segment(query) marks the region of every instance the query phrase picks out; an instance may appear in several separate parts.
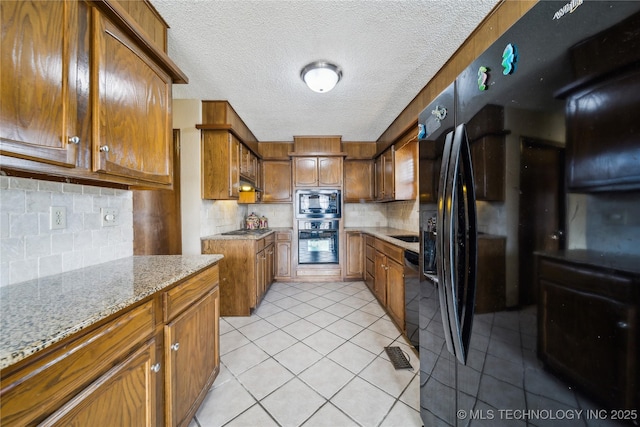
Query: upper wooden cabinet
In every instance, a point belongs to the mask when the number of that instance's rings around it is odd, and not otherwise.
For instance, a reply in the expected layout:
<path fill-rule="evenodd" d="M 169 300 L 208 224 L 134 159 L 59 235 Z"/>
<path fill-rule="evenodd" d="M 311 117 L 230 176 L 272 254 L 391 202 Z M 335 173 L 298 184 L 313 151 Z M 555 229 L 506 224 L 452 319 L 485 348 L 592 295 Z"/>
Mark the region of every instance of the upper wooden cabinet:
<path fill-rule="evenodd" d="M 289 203 L 293 201 L 291 179 L 291 161 L 287 160 L 264 160 L 262 163 L 262 197 L 261 199 L 263 203 Z"/>
<path fill-rule="evenodd" d="M 117 27 L 97 10 L 93 9 L 94 40 L 92 50 L 94 85 L 92 104 L 93 117 L 93 169 L 98 172 L 167 185 L 172 184 L 171 113 L 171 78 L 164 72 Z"/>
<path fill-rule="evenodd" d="M 375 164 L 373 160 L 344 160 L 344 203 L 370 202 L 375 200 L 375 189 L 374 176 Z"/>
<path fill-rule="evenodd" d="M 239 159 L 240 153 L 240 142 L 234 135 L 227 131 L 221 130 L 202 130 L 201 156 L 202 166 L 202 199 L 224 200 L 239 199 L 240 171 Z"/>
<path fill-rule="evenodd" d="M 406 135 L 403 139 L 388 148 L 375 159 L 375 173 L 376 195 L 375 200 L 379 202 L 406 200 L 413 200 L 417 197 L 418 177 L 418 146 L 417 137 Z"/>
<path fill-rule="evenodd" d="M 295 187 L 342 187 L 342 166 L 343 160 L 342 156 L 303 156 L 301 157 L 293 157 L 293 179 Z"/>
<path fill-rule="evenodd" d="M 2 40 L 0 61 L 2 65 L 1 84 L 0 121 L 1 154 L 69 167 L 76 167 L 79 144 L 69 141 L 78 141 L 82 133 L 77 120 L 78 16 L 78 4 L 74 2 L 38 2 L 9 1 L 1 3 Z"/>
<path fill-rule="evenodd" d="M 394 168 L 395 148 L 391 146 L 375 159 L 375 200 L 381 202 L 394 200 Z"/>
<path fill-rule="evenodd" d="M 2 169 L 36 173 L 47 175 L 136 186 L 167 188 L 172 184 L 171 117 L 171 82 L 187 82 L 186 77 L 118 2 L 108 1 L 66 1 L 62 2 L 2 2 L 2 34 L 1 59 L 3 68 L 1 85 L 0 126 Z"/>

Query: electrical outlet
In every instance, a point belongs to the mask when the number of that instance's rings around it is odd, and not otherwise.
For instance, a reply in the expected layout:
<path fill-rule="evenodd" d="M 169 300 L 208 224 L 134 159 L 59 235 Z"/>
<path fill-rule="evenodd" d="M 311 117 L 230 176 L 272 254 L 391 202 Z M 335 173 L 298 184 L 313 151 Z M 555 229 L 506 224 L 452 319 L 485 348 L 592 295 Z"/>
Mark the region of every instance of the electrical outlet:
<path fill-rule="evenodd" d="M 101 216 L 102 222 L 101 220 L 102 227 L 116 226 L 120 224 L 119 213 L 117 209 L 113 208 L 101 208 Z"/>
<path fill-rule="evenodd" d="M 67 225 L 66 216 L 66 207 L 55 207 L 51 206 L 50 209 L 50 229 L 65 229 Z"/>

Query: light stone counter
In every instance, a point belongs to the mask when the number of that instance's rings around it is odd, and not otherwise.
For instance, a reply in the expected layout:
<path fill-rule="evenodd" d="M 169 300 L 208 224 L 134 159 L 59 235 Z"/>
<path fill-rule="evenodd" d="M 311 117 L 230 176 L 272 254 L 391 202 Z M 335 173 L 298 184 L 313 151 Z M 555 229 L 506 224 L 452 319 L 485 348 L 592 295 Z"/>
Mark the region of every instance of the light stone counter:
<path fill-rule="evenodd" d="M 134 256 L 60 274 L 6 286 L 0 288 L 0 368 L 5 368 L 145 298 L 216 263 L 222 259 L 223 255 L 168 255 L 164 256 Z"/>
<path fill-rule="evenodd" d="M 389 227 L 347 227 L 344 231 L 357 231 L 371 235 L 393 244 L 404 249 L 419 253 L 419 243 L 407 242 L 390 237 L 396 235 L 410 235 L 417 236 L 420 234 L 416 231 L 405 230 Z"/>

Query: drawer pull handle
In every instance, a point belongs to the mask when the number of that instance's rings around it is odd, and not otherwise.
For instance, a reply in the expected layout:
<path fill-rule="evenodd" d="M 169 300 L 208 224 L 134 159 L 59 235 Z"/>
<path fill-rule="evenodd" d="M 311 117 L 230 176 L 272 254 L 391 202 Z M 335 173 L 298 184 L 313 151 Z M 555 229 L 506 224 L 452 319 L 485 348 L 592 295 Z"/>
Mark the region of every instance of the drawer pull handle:
<path fill-rule="evenodd" d="M 68 138 L 68 142 L 72 144 L 78 145 L 80 142 L 80 138 L 77 136 L 73 136 Z"/>
<path fill-rule="evenodd" d="M 158 373 L 160 370 L 160 364 L 158 363 L 154 364 L 153 364 L 150 369 L 155 373 Z"/>
<path fill-rule="evenodd" d="M 180 345 L 179 343 L 175 343 L 173 344 L 172 344 L 170 348 L 174 351 L 178 351 Z"/>

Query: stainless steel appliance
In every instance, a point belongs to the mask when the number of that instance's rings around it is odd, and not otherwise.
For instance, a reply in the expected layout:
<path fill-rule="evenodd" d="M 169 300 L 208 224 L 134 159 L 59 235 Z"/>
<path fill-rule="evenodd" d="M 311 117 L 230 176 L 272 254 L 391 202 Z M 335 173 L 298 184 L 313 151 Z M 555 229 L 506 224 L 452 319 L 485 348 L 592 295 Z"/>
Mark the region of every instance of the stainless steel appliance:
<path fill-rule="evenodd" d="M 424 426 L 525 425 L 536 426 L 595 425 L 599 420 L 585 420 L 584 409 L 602 409 L 602 403 L 597 402 L 562 378 L 545 369 L 537 354 L 537 311 L 535 305 L 512 305 L 509 310 L 483 314 L 474 314 L 477 237 L 473 177 L 468 137 L 472 130 L 465 127 L 487 104 L 512 109 L 514 119 L 503 131 L 524 137 L 536 132 L 542 125 L 551 126 L 553 118 L 564 113 L 564 101 L 554 95 L 573 81 L 569 47 L 619 22 L 640 10 L 640 2 L 600 1 L 565 1 L 540 1 L 478 58 L 419 115 L 420 195 L 438 195 L 420 202 L 421 229 L 420 346 L 420 393 L 421 417 Z M 432 267 L 433 232 L 428 225 L 436 212 L 435 247 L 436 275 Z M 479 128 L 474 128 L 472 144 L 484 136 L 481 121 Z M 422 177 L 432 175 L 436 178 L 437 188 Z M 606 425 L 619 425 L 609 418 Z M 538 121 L 528 121 L 534 112 Z M 613 44 L 602 47 L 616 49 Z M 575 355 L 584 359 L 590 355 Z M 508 282 L 507 287 L 519 285 Z"/>
<path fill-rule="evenodd" d="M 298 222 L 298 264 L 339 264 L 339 220 L 302 220 Z"/>
<path fill-rule="evenodd" d="M 297 189 L 295 195 L 295 212 L 297 218 L 341 218 L 341 191 L 336 189 Z"/>

